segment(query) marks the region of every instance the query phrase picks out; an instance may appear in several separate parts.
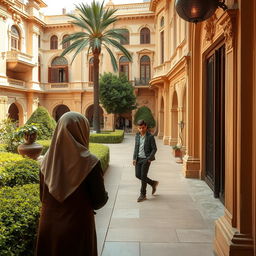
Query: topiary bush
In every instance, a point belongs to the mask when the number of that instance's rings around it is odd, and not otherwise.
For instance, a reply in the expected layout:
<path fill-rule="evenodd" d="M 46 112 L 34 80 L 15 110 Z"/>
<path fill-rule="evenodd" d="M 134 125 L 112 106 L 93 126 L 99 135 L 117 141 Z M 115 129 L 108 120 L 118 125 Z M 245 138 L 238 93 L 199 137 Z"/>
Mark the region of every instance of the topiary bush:
<path fill-rule="evenodd" d="M 99 133 L 94 133 L 90 134 L 90 142 L 95 143 L 121 143 L 123 141 L 124 137 L 124 130 L 116 130 L 113 132 L 107 132 L 107 131 Z"/>
<path fill-rule="evenodd" d="M 39 184 L 28 184 L 30 185 L 19 186 L 11 188 L 9 187 L 4 187 L 0 189 L 0 251 L 1 256 L 30 256 L 34 255 L 34 248 L 37 228 L 39 216 L 39 207 L 40 203 L 39 196 Z"/>
<path fill-rule="evenodd" d="M 33 112 L 31 116 L 26 123 L 27 124 L 35 123 L 37 125 L 38 129 L 38 134 L 37 139 L 40 140 L 50 139 L 51 138 L 53 133 L 56 126 L 56 122 L 55 121 L 50 115 L 46 108 L 40 106 Z"/>
<path fill-rule="evenodd" d="M 101 163 L 102 168 L 104 172 L 107 170 L 109 163 L 110 158 L 109 155 L 109 147 L 105 145 L 94 143 L 90 143 L 89 145 L 89 149 L 91 153 L 98 157 Z"/>
<path fill-rule="evenodd" d="M 139 108 L 136 112 L 134 116 L 134 125 L 137 125 L 137 122 L 140 120 L 144 120 L 147 124 L 149 129 L 150 128 L 154 128 L 156 125 L 156 123 L 151 111 L 148 107 L 144 106 L 143 106 Z"/>
<path fill-rule="evenodd" d="M 23 185 L 33 183 L 39 183 L 39 173 L 40 169 L 39 164 L 37 161 L 31 159 L 25 158 L 21 160 L 20 161 L 7 163 L 0 169 L 0 186 L 6 186 L 13 187 L 17 185 Z"/>

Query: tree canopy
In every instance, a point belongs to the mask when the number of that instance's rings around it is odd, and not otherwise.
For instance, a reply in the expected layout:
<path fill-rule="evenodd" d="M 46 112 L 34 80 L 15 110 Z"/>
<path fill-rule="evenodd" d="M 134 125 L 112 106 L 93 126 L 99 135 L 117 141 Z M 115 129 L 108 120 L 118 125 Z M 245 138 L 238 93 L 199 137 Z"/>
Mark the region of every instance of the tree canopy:
<path fill-rule="evenodd" d="M 101 103 L 108 113 L 119 114 L 128 112 L 136 108 L 136 96 L 135 98 L 133 87 L 125 75 L 118 76 L 111 73 L 104 73 L 100 78 L 100 101 Z"/>

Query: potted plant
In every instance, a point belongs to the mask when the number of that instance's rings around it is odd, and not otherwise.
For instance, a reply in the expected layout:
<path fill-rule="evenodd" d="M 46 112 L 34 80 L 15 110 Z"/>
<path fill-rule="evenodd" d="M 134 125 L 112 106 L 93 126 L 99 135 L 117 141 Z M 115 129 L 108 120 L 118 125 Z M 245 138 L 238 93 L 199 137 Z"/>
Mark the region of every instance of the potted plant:
<path fill-rule="evenodd" d="M 37 137 L 38 129 L 36 125 L 37 124 L 32 123 L 31 124 L 27 124 L 22 127 L 18 128 L 16 135 L 19 139 L 24 141 L 25 142 L 18 146 L 18 151 L 22 156 L 26 156 L 35 160 L 40 155 L 43 148 L 43 146 L 37 143 L 35 143 Z"/>
<path fill-rule="evenodd" d="M 174 145 L 173 147 L 172 145 L 174 157 L 180 157 L 181 159 L 182 155 L 181 146 L 179 145 Z"/>

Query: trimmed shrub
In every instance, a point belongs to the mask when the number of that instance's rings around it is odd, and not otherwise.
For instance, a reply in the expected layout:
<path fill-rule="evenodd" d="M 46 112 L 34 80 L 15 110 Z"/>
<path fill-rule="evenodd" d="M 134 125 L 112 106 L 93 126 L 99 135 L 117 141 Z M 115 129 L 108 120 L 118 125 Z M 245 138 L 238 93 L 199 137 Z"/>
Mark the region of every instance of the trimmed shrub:
<path fill-rule="evenodd" d="M 91 153 L 98 157 L 101 163 L 102 168 L 104 172 L 105 172 L 109 164 L 110 157 L 109 154 L 109 147 L 105 145 L 94 143 L 90 143 L 89 145 L 89 149 Z"/>
<path fill-rule="evenodd" d="M 134 116 L 134 125 L 137 125 L 137 122 L 140 120 L 144 120 L 147 124 L 149 129 L 150 128 L 154 128 L 156 125 L 156 123 L 151 111 L 148 107 L 144 106 L 140 107 L 137 111 Z"/>
<path fill-rule="evenodd" d="M 56 126 L 56 122 L 55 121 L 50 115 L 46 108 L 40 106 L 33 112 L 31 116 L 26 123 L 27 124 L 35 123 L 38 128 L 38 137 L 37 135 L 38 140 L 42 140 L 49 139 L 51 138 L 53 133 Z"/>
<path fill-rule="evenodd" d="M 0 172 L 0 186 L 8 186 L 12 187 L 18 185 L 23 185 L 33 183 L 39 183 L 39 173 L 40 169 L 39 164 L 37 161 L 30 159 L 25 158 L 25 159 L 15 162 L 8 163 L 1 167 Z"/>
<path fill-rule="evenodd" d="M 90 142 L 95 143 L 121 143 L 123 141 L 124 135 L 124 131 L 122 130 L 116 130 L 113 132 L 108 131 L 102 132 L 97 134 L 97 133 L 90 134 Z"/>
<path fill-rule="evenodd" d="M 40 203 L 39 196 L 39 184 L 28 184 L 30 185 L 19 186 L 12 188 L 7 187 L 3 187 L 0 191 L 0 248 L 1 256 L 30 256 L 34 255 L 34 247 L 37 227 L 39 216 L 39 207 Z"/>
<path fill-rule="evenodd" d="M 0 152 L 0 166 L 2 166 L 10 162 L 16 162 L 24 159 L 21 155 L 13 153 L 7 152 Z"/>
<path fill-rule="evenodd" d="M 51 140 L 37 140 L 36 142 L 41 145 L 43 146 L 43 151 L 42 149 L 41 155 L 44 155 L 47 151 L 50 146 L 51 142 Z"/>

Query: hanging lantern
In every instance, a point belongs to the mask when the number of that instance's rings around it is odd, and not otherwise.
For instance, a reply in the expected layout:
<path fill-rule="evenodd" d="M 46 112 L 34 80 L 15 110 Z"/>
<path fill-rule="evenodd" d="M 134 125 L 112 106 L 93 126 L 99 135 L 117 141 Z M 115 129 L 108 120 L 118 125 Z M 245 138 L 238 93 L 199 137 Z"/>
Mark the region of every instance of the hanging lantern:
<path fill-rule="evenodd" d="M 195 23 L 203 21 L 211 17 L 215 12 L 218 7 L 220 7 L 226 11 L 227 7 L 224 3 L 223 1 L 215 0 L 176 0 L 175 3 L 176 10 L 179 16 L 186 21 Z"/>

